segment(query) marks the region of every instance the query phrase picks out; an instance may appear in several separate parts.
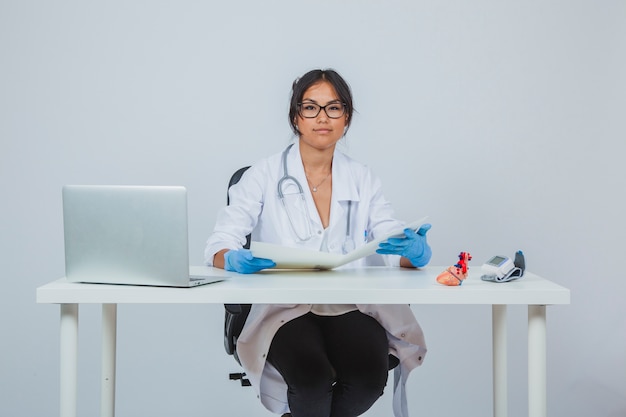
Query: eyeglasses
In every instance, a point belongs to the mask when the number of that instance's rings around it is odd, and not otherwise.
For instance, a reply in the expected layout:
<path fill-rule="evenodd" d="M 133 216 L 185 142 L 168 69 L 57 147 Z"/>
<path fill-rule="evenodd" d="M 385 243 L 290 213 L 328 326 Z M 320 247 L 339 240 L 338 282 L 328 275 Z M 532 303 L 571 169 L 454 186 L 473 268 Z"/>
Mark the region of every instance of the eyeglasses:
<path fill-rule="evenodd" d="M 318 116 L 322 109 L 324 110 L 326 114 L 329 118 L 336 119 L 342 117 L 345 113 L 345 105 L 340 102 L 336 102 L 330 103 L 325 106 L 321 106 L 315 103 L 308 102 L 306 103 L 298 103 L 299 110 L 299 114 L 304 118 L 314 118 Z"/>

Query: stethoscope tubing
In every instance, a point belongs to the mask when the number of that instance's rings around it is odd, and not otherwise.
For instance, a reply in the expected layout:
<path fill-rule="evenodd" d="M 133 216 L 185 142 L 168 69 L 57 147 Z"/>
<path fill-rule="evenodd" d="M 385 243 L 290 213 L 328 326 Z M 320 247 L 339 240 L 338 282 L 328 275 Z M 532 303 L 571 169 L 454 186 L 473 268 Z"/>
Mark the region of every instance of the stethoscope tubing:
<path fill-rule="evenodd" d="M 294 177 L 288 173 L 287 160 L 287 156 L 294 143 L 292 143 L 284 150 L 281 157 L 282 161 L 283 175 L 277 182 L 277 194 L 286 212 L 292 230 L 298 239 L 305 241 L 311 239 L 312 235 L 310 227 L 310 217 L 304 194 L 304 190 L 300 182 Z M 298 193 L 304 205 L 305 209 L 306 221 L 308 232 L 306 237 L 302 238 L 297 231 L 289 210 L 286 205 L 283 190 L 283 184 L 287 181 L 292 181 L 298 189 Z M 348 205 L 346 229 L 346 237 L 342 248 L 345 254 L 355 248 L 354 241 L 351 235 L 351 213 L 352 201 L 348 199 Z"/>

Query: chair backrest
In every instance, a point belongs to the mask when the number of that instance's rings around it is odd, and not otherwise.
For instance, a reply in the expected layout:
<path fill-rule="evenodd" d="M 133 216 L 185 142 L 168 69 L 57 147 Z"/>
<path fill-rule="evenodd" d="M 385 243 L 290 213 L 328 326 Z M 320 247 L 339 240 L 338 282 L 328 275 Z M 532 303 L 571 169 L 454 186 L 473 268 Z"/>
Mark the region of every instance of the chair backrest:
<path fill-rule="evenodd" d="M 230 202 L 230 199 L 228 193 L 228 189 L 229 191 L 230 187 L 238 183 L 243 175 L 250 167 L 251 166 L 247 166 L 239 169 L 232 175 L 229 181 L 227 192 L 227 206 Z"/>

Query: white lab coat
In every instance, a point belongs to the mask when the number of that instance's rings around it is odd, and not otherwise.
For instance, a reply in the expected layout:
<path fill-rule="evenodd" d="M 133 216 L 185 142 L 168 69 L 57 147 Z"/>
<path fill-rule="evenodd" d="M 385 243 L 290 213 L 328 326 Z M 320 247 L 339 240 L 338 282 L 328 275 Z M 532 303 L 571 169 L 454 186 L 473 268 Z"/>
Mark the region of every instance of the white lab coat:
<path fill-rule="evenodd" d="M 310 249 L 341 253 L 348 233 L 357 247 L 402 225 L 394 216 L 393 209 L 382 193 L 381 184 L 368 167 L 353 160 L 338 150 L 334 153 L 332 168 L 332 193 L 329 225 L 325 233 L 307 182 L 297 143 L 288 152 L 287 161 L 288 173 L 299 181 L 303 189 L 312 228 L 312 238 L 306 241 L 299 240 L 290 225 L 287 213 L 278 196 L 278 182 L 283 177 L 282 152 L 262 160 L 251 167 L 229 191 L 230 204 L 220 211 L 213 233 L 208 239 L 205 251 L 205 262 L 211 266 L 214 254 L 223 249 L 240 249 L 245 243 L 245 235 L 252 234 L 252 240 Z M 265 359 L 274 335 L 283 323 L 305 314 L 311 310 L 311 305 L 295 305 L 253 305 L 252 309 L 237 344 L 237 351 L 243 367 L 263 404 L 271 411 L 279 414 L 288 412 L 286 384 L 278 372 Z M 422 363 L 426 350 L 423 334 L 408 305 L 356 305 L 359 310 L 376 318 L 386 330 L 390 345 L 390 351 L 400 359 L 400 365 L 394 370 L 394 413 L 396 417 L 408 417 L 405 384 L 409 372 Z M 399 257 L 374 255 L 346 264 L 343 269 L 376 264 L 399 265 Z M 305 220 L 304 211 L 298 216 L 291 216 L 299 229 Z M 348 201 L 351 201 L 351 225 L 347 226 Z M 287 195 L 295 191 L 295 186 L 289 186 L 283 191 Z"/>

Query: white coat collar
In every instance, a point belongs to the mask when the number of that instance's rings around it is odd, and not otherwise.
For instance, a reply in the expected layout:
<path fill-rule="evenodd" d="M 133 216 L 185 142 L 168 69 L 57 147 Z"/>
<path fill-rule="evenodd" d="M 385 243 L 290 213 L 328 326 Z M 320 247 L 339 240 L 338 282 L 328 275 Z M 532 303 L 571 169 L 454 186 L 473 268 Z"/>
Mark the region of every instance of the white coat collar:
<path fill-rule="evenodd" d="M 333 180 L 332 187 L 331 208 L 329 225 L 329 229 L 334 229 L 335 226 L 342 225 L 347 215 L 347 210 L 351 210 L 348 201 L 356 202 L 359 201 L 359 195 L 356 184 L 357 184 L 350 168 L 351 160 L 343 153 L 335 149 L 333 157 L 332 172 Z M 311 217 L 311 221 L 320 229 L 322 228 L 321 220 L 313 199 L 304 170 L 302 160 L 300 154 L 299 141 L 296 141 L 287 156 L 287 162 L 290 175 L 296 177 L 305 191 L 305 196 L 309 213 Z"/>
<path fill-rule="evenodd" d="M 359 201 L 359 194 L 356 185 L 357 181 L 353 176 L 350 166 L 350 159 L 343 153 L 335 148 L 333 157 L 332 174 L 333 179 L 332 200 L 340 202 L 343 201 Z M 304 170 L 300 153 L 299 141 L 296 141 L 293 146 L 289 151 L 287 158 L 289 173 L 297 178 L 301 183 L 303 188 L 310 191 Z"/>

